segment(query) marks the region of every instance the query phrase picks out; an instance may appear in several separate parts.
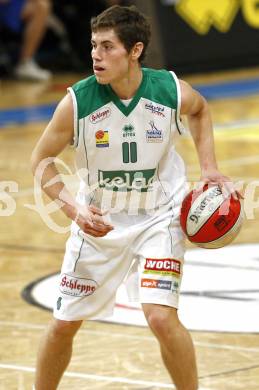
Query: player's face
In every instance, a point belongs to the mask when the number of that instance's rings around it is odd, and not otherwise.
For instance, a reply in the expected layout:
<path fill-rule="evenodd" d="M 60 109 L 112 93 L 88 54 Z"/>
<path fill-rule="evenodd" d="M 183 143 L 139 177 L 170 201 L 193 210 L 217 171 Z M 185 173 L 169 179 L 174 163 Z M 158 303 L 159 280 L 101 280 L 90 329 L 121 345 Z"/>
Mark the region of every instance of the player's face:
<path fill-rule="evenodd" d="M 129 69 L 130 55 L 127 51 L 122 43 L 117 36 L 113 28 L 108 30 L 100 30 L 96 32 L 92 33 L 92 51 L 93 67 L 94 73 L 98 82 L 102 84 L 111 84 L 117 82 L 126 77 Z"/>

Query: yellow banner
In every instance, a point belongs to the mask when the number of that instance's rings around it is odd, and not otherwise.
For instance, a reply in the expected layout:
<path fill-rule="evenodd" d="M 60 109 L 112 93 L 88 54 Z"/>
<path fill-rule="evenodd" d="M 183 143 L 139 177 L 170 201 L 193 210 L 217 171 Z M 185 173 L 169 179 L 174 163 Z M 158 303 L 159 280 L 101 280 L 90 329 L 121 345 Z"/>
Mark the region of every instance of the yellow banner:
<path fill-rule="evenodd" d="M 239 9 L 241 8 L 244 19 L 249 26 L 253 28 L 259 28 L 259 13 L 258 0 L 180 0 L 175 4 L 175 9 L 182 19 L 200 35 L 206 35 L 212 27 L 223 33 L 227 33 L 231 27 Z"/>

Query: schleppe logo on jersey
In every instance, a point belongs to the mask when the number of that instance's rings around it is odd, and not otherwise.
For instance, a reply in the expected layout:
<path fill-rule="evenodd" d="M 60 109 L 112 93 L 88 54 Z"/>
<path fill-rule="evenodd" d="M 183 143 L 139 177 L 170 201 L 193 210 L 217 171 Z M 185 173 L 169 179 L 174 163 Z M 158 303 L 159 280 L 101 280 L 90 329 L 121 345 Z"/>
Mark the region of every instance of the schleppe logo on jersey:
<path fill-rule="evenodd" d="M 168 258 L 162 259 L 157 259 L 147 258 L 146 261 L 144 268 L 144 273 L 148 273 L 171 274 L 175 274 L 179 276 L 181 272 L 181 262 L 178 260 Z"/>
<path fill-rule="evenodd" d="M 87 279 L 74 277 L 67 274 L 62 274 L 61 277 L 59 289 L 64 294 L 73 296 L 78 297 L 88 296 L 93 294 L 98 286 L 97 282 L 91 279 Z"/>
<path fill-rule="evenodd" d="M 149 188 L 152 184 L 155 176 L 155 168 L 153 169 L 142 170 L 136 171 L 126 171 L 122 170 L 118 171 L 106 171 L 98 170 L 98 177 L 99 187 L 114 191 L 124 191 L 122 192 L 136 190 L 142 192 L 147 192 Z"/>
<path fill-rule="evenodd" d="M 108 107 L 104 107 L 101 109 L 96 111 L 90 115 L 90 122 L 94 124 L 99 122 L 109 117 L 111 113 L 111 109 Z"/>

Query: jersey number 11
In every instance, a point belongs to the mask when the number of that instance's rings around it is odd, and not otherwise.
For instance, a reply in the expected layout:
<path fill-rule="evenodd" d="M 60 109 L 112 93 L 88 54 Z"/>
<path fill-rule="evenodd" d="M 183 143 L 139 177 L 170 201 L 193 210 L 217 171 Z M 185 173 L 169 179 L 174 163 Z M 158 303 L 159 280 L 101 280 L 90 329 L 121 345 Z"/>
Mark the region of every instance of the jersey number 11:
<path fill-rule="evenodd" d="M 122 149 L 123 163 L 127 163 L 131 162 L 132 163 L 136 163 L 137 161 L 137 146 L 136 142 L 123 142 L 122 145 Z"/>

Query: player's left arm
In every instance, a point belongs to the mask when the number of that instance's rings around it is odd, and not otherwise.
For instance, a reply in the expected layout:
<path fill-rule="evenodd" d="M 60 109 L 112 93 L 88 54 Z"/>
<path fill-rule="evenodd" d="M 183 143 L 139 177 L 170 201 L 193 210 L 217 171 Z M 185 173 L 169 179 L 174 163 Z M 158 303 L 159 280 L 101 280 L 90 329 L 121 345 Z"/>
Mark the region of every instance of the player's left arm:
<path fill-rule="evenodd" d="M 194 141 L 198 156 L 201 170 L 201 181 L 204 183 L 214 183 L 226 188 L 236 197 L 240 197 L 239 193 L 235 191 L 234 186 L 230 179 L 222 174 L 218 169 L 215 153 L 215 149 L 212 120 L 209 106 L 205 98 L 197 91 L 192 88 L 189 84 L 182 80 L 180 80 L 181 94 L 181 115 L 185 115 L 187 116 L 190 132 Z"/>

